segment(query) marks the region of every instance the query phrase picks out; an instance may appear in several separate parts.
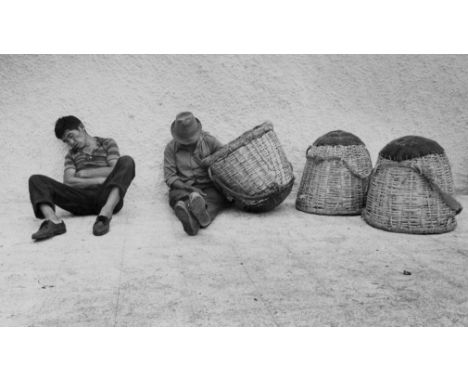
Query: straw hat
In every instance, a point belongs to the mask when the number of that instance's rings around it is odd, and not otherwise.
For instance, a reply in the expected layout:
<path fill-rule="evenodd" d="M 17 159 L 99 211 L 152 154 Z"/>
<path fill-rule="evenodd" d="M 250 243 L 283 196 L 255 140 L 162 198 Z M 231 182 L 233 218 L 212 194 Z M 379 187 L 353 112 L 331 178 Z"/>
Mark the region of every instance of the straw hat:
<path fill-rule="evenodd" d="M 202 127 L 200 121 L 190 112 L 187 111 L 177 114 L 176 118 L 171 125 L 171 133 L 174 139 L 178 142 L 185 145 L 192 144 L 198 141 L 200 136 Z"/>

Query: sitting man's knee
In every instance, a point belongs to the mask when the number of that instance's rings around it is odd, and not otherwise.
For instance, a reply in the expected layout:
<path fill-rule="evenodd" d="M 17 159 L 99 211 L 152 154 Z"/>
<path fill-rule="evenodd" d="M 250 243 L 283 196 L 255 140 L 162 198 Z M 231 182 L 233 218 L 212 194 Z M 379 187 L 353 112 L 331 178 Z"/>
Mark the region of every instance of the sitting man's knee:
<path fill-rule="evenodd" d="M 135 163 L 132 157 L 127 155 L 120 157 L 118 161 L 119 164 L 130 168 L 135 168 Z"/>
<path fill-rule="evenodd" d="M 38 182 L 41 182 L 45 177 L 44 175 L 34 174 L 29 177 L 29 185 L 34 184 Z"/>

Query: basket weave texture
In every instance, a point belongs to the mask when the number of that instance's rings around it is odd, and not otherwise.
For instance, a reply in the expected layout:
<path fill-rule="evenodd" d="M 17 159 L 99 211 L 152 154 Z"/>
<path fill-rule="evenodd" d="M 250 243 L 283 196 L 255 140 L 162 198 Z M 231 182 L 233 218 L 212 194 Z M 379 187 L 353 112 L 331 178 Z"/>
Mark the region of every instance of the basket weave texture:
<path fill-rule="evenodd" d="M 349 133 L 341 132 L 340 137 L 340 142 L 345 144 L 334 145 L 334 142 L 330 142 L 329 137 L 336 135 L 336 132 L 331 132 L 316 141 L 306 152 L 306 162 L 296 200 L 296 208 L 304 212 L 327 215 L 353 215 L 360 214 L 365 202 L 365 197 L 369 176 L 372 170 L 372 165 L 370 155 L 364 144 L 354 144 L 361 142 L 358 138 Z M 347 134 L 351 139 L 351 144 L 342 140 Z M 327 141 L 331 145 L 322 145 L 325 136 Z"/>
<path fill-rule="evenodd" d="M 362 214 L 365 221 L 374 227 L 394 232 L 421 234 L 431 234 L 448 232 L 454 230 L 456 226 L 455 215 L 459 213 L 462 209 L 461 205 L 453 198 L 454 186 L 450 165 L 445 153 L 435 153 L 412 159 L 398 161 L 385 158 L 381 152 L 370 180 L 366 206 Z M 388 157 L 387 153 L 383 154 Z"/>
<path fill-rule="evenodd" d="M 275 133 L 271 122 L 266 122 L 246 132 L 233 141 L 202 161 L 203 166 L 208 167 L 208 171 L 212 180 L 223 192 L 227 198 L 234 201 L 237 207 L 250 212 L 264 212 L 272 209 L 279 205 L 289 194 L 294 183 L 292 166 L 288 160 Z"/>

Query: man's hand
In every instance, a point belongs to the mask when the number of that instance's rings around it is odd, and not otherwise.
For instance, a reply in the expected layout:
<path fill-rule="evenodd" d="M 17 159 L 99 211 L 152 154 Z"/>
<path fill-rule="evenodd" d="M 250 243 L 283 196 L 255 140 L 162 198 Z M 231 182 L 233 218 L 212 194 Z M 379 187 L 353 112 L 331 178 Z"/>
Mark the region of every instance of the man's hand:
<path fill-rule="evenodd" d="M 196 192 L 200 194 L 202 196 L 207 196 L 207 194 L 200 189 L 196 187 L 192 186 L 186 186 L 186 190 L 192 192 Z"/>
<path fill-rule="evenodd" d="M 191 192 L 196 192 L 203 196 L 207 196 L 208 195 L 199 188 L 189 185 L 186 184 L 179 179 L 177 179 L 172 183 L 171 188 L 185 190 Z"/>

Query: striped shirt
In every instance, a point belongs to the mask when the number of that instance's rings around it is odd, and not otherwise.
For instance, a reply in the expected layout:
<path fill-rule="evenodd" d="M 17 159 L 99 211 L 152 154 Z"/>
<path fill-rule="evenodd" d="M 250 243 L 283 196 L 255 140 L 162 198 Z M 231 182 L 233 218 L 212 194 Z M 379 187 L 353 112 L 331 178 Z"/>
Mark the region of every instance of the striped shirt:
<path fill-rule="evenodd" d="M 218 150 L 223 146 L 220 141 L 205 131 L 202 131 L 201 136 L 194 150 L 193 151 L 181 145 L 174 140 L 168 143 L 164 152 L 164 175 L 166 184 L 170 187 L 176 180 L 180 180 L 188 185 L 202 185 L 211 183 L 207 169 L 200 166 L 200 161 Z"/>
<path fill-rule="evenodd" d="M 84 169 L 90 168 L 109 167 L 109 161 L 117 159 L 120 157 L 118 146 L 112 138 L 105 138 L 95 137 L 98 146 L 93 150 L 91 154 L 87 154 L 80 150 L 70 150 L 65 157 L 65 165 L 64 163 L 65 170 L 74 168 L 77 172 Z"/>

